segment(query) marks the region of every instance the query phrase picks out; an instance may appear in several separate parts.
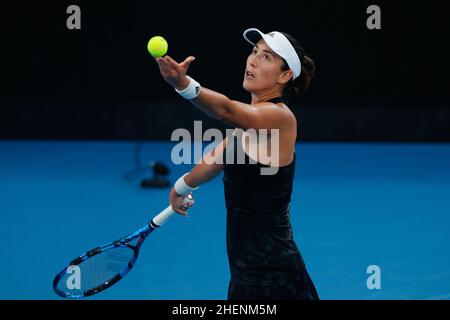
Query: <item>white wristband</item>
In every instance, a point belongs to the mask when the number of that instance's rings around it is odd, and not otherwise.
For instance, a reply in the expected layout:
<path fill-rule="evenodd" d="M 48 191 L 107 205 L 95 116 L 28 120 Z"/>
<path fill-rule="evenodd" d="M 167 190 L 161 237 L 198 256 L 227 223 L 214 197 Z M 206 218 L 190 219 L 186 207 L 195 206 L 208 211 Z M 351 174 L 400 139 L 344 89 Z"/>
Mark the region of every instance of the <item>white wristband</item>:
<path fill-rule="evenodd" d="M 185 89 L 181 90 L 179 90 L 175 88 L 175 91 L 181 95 L 184 99 L 190 100 L 195 98 L 199 95 L 201 90 L 201 86 L 198 82 L 191 78 L 192 77 L 186 76 L 189 80 L 189 84 Z"/>
<path fill-rule="evenodd" d="M 198 189 L 200 187 L 193 188 L 187 185 L 184 180 L 184 176 L 185 176 L 189 173 L 187 173 L 185 174 L 177 180 L 174 186 L 175 191 L 180 195 L 186 195 Z"/>

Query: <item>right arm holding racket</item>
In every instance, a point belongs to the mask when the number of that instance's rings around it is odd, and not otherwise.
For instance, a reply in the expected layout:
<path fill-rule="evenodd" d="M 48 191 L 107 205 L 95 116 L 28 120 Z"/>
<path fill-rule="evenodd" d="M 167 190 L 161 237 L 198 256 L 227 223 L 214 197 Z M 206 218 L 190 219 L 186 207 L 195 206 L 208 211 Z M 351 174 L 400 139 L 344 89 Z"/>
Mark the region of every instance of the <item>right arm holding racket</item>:
<path fill-rule="evenodd" d="M 183 204 L 183 196 L 196 190 L 201 185 L 213 179 L 222 171 L 223 167 L 222 161 L 218 161 L 220 157 L 222 157 L 227 141 L 227 137 L 217 145 L 217 146 L 204 156 L 192 170 L 192 171 L 179 178 L 170 192 L 170 203 L 174 211 L 184 216 L 187 216 L 187 208 L 190 206 Z"/>

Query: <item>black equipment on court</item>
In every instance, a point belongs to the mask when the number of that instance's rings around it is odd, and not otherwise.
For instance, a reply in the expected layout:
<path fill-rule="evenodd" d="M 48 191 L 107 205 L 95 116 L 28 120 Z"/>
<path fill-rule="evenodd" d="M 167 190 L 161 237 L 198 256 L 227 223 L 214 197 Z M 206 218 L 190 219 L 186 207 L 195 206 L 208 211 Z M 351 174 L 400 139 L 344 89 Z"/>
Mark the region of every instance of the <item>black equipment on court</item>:
<path fill-rule="evenodd" d="M 143 179 L 141 182 L 141 186 L 144 188 L 166 188 L 170 186 L 170 181 L 166 178 L 169 173 L 169 169 L 168 168 L 164 163 L 155 161 L 149 164 L 152 169 L 153 173 L 153 177 L 147 179 Z"/>
<path fill-rule="evenodd" d="M 134 160 L 135 168 L 123 175 L 123 179 L 127 181 L 132 181 L 142 176 L 150 169 L 153 173 L 153 177 L 141 180 L 141 186 L 144 188 L 166 188 L 170 186 L 170 182 L 166 177 L 169 173 L 169 169 L 164 163 L 156 161 L 151 162 L 146 165 L 141 161 L 141 154 L 143 143 L 142 141 L 138 141 L 134 147 Z"/>

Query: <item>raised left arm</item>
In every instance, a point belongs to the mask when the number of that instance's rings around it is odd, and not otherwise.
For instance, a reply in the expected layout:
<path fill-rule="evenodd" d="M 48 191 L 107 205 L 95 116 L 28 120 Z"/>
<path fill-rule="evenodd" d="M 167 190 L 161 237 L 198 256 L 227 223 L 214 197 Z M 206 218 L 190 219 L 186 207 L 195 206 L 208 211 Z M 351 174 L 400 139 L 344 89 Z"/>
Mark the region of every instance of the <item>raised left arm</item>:
<path fill-rule="evenodd" d="M 253 128 L 254 129 L 270 129 L 275 128 L 280 129 L 287 123 L 290 115 L 273 104 L 269 103 L 256 107 L 252 105 L 229 99 L 227 96 L 212 90 L 202 87 L 197 97 L 189 101 L 195 106 L 209 115 L 233 126 L 245 129 Z M 178 63 L 169 56 L 156 59 L 163 77 L 168 83 L 178 90 L 182 90 L 188 87 L 191 79 L 185 75 L 190 64 L 195 58 L 191 56 L 185 59 L 182 63 Z"/>

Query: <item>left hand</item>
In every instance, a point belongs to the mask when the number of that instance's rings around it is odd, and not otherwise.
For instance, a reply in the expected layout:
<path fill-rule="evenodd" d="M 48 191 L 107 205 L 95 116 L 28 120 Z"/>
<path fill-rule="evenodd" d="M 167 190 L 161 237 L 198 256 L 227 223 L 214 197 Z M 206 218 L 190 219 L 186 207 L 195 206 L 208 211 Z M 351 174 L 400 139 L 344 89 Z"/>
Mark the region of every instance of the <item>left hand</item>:
<path fill-rule="evenodd" d="M 186 76 L 187 71 L 191 62 L 195 60 L 195 57 L 191 56 L 187 57 L 182 63 L 178 63 L 173 59 L 167 55 L 160 58 L 155 59 L 158 64 L 161 74 L 165 81 L 167 82 L 175 88 L 179 90 L 186 88 L 189 84 L 189 80 Z"/>

